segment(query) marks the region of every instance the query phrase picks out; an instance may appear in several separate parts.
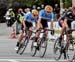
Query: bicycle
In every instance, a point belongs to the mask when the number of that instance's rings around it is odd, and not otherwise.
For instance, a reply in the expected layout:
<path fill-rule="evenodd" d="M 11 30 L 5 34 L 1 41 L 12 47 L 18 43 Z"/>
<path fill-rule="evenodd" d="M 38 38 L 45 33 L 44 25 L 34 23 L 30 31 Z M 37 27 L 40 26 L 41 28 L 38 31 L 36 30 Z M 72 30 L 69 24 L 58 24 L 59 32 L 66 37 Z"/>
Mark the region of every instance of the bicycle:
<path fill-rule="evenodd" d="M 34 44 L 35 40 L 32 41 L 31 50 L 31 51 L 32 56 L 35 56 L 38 50 L 40 52 L 40 56 L 41 58 L 44 57 L 45 54 L 47 49 L 47 37 L 45 33 L 43 32 L 45 31 L 41 29 L 40 31 L 39 29 L 40 33 L 43 33 L 42 37 L 40 38 L 38 38 L 37 42 L 37 46 L 34 46 Z M 47 31 L 53 31 L 48 29 L 47 29 Z M 36 48 L 39 47 L 39 50 Z"/>
<path fill-rule="evenodd" d="M 18 48 L 17 53 L 20 53 L 18 54 L 22 55 L 26 48 L 29 42 L 30 36 L 30 34 L 33 32 L 28 29 L 26 29 L 25 32 L 25 36 L 23 42 L 21 43 L 20 44 Z"/>
<path fill-rule="evenodd" d="M 64 35 L 63 34 L 62 38 L 60 42 L 60 37 L 59 37 L 55 40 L 54 47 L 54 56 L 55 60 L 59 60 L 61 57 L 63 53 L 64 55 L 64 59 L 71 59 L 73 57 L 74 53 L 74 41 L 72 36 L 72 32 L 75 31 L 75 29 L 68 29 L 70 30 L 65 30 Z M 69 46 L 72 45 L 72 49 L 69 49 Z M 66 38 L 66 35 L 68 35 L 68 38 Z M 72 56 L 72 54 L 73 54 L 73 55 Z M 58 55 L 58 56 L 57 57 L 57 55 Z"/>

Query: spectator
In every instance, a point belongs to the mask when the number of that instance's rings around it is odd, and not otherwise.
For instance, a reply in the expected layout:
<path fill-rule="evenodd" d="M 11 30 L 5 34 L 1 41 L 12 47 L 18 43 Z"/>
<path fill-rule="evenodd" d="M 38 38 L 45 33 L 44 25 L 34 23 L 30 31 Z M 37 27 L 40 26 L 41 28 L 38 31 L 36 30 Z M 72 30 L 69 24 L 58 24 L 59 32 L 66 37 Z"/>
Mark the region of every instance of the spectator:
<path fill-rule="evenodd" d="M 17 19 L 16 28 L 16 34 L 19 34 L 19 32 L 21 28 L 21 24 L 20 20 L 22 19 L 22 16 L 24 16 L 22 8 L 19 8 L 18 11 Z"/>
<path fill-rule="evenodd" d="M 44 4 L 42 4 L 41 7 L 41 9 L 44 9 Z"/>
<path fill-rule="evenodd" d="M 26 13 L 30 13 L 30 8 L 26 8 L 25 11 Z"/>
<path fill-rule="evenodd" d="M 60 8 L 57 3 L 56 5 L 55 3 L 54 9 L 56 20 L 59 18 L 60 14 Z"/>

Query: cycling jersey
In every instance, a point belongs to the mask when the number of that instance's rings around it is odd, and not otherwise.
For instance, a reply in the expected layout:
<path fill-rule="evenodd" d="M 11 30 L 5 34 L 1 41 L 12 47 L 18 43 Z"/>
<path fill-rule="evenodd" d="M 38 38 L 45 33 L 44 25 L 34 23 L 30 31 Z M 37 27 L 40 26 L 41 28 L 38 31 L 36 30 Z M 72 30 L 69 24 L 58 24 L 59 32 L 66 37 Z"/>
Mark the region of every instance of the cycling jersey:
<path fill-rule="evenodd" d="M 48 15 L 47 15 L 45 10 L 41 10 L 39 13 L 39 18 L 40 18 L 48 20 L 53 20 L 54 18 L 54 13 L 52 12 Z"/>
<path fill-rule="evenodd" d="M 29 22 L 33 22 L 31 21 L 36 22 L 37 22 L 38 17 L 36 16 L 35 18 L 35 15 L 33 19 L 32 14 L 33 13 L 28 13 L 24 16 L 24 20 Z"/>
<path fill-rule="evenodd" d="M 67 23 L 69 28 L 71 28 L 71 22 L 75 20 L 75 15 L 73 15 L 71 10 L 66 11 L 63 15 L 62 15 L 58 21 L 59 21 L 60 28 L 61 26 L 62 28 L 61 23 L 63 23 L 64 19 L 67 19 Z"/>
<path fill-rule="evenodd" d="M 69 10 L 65 12 L 62 16 L 59 21 L 64 21 L 64 19 L 65 19 L 69 20 L 66 22 L 71 22 L 75 20 L 75 15 L 73 15 L 71 10 Z"/>

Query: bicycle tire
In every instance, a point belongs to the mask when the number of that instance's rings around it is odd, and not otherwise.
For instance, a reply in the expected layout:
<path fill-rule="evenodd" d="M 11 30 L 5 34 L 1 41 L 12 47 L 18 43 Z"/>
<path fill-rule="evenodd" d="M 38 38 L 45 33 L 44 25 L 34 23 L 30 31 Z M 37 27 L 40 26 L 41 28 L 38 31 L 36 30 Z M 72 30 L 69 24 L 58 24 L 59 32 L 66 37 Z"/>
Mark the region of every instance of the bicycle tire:
<path fill-rule="evenodd" d="M 24 52 L 29 42 L 29 38 L 26 38 L 24 41 L 24 45 L 21 50 L 20 54 L 21 56 Z"/>
<path fill-rule="evenodd" d="M 31 50 L 31 56 L 34 57 L 36 55 L 37 51 L 36 47 L 38 47 L 33 45 L 35 41 L 35 40 L 32 41 Z"/>
<path fill-rule="evenodd" d="M 53 47 L 54 49 L 53 49 L 53 52 L 54 52 L 54 57 L 57 62 L 61 57 L 62 53 L 61 53 L 61 48 L 56 47 L 59 46 L 59 37 L 55 40 L 54 47 Z M 60 52 L 58 54 L 56 54 L 57 50 Z M 58 55 L 57 57 L 56 55 Z M 59 54 L 59 55 L 58 55 Z"/>
<path fill-rule="evenodd" d="M 72 61 L 75 59 L 75 49 L 71 50 L 70 50 L 68 46 L 67 48 L 68 52 L 67 50 L 67 55 L 69 58 L 68 59 Z M 72 44 L 72 45 L 74 49 L 74 41 Z M 70 43 L 69 42 L 69 44 L 70 44 Z"/>
<path fill-rule="evenodd" d="M 73 61 L 75 58 L 75 50 L 74 53 L 72 60 L 70 61 L 73 62 Z"/>
<path fill-rule="evenodd" d="M 22 47 L 22 44 L 20 44 L 17 51 L 15 52 L 18 54 Z"/>
<path fill-rule="evenodd" d="M 47 48 L 47 42 L 45 38 L 42 38 L 40 42 L 40 47 L 39 51 L 40 53 L 40 57 L 43 58 L 46 52 Z M 42 49 L 44 48 L 44 52 Z M 40 51 L 42 50 L 43 52 Z M 42 47 L 42 45 L 43 45 L 43 46 Z"/>

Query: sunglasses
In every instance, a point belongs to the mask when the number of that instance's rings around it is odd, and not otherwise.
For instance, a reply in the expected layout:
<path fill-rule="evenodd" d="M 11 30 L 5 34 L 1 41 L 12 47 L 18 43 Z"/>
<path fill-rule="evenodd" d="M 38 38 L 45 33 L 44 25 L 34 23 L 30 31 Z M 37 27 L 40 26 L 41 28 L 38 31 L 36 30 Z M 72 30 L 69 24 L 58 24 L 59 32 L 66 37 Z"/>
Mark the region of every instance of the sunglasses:
<path fill-rule="evenodd" d="M 37 17 L 39 15 L 34 15 L 32 16 Z"/>
<path fill-rule="evenodd" d="M 50 11 L 45 11 L 48 13 L 50 13 Z"/>

